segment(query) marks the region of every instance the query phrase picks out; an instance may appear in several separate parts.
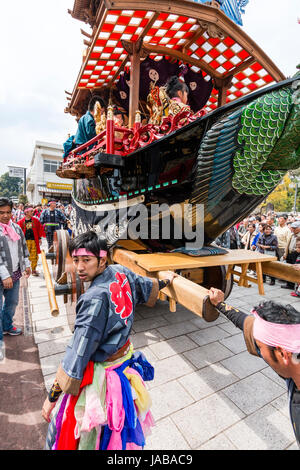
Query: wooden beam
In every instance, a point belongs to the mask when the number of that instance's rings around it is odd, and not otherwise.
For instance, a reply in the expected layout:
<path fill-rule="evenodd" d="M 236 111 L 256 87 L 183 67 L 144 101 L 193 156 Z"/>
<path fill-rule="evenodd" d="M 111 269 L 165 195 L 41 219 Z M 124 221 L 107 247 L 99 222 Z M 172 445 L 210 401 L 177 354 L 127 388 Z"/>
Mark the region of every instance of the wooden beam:
<path fill-rule="evenodd" d="M 299 269 L 294 265 L 277 261 L 271 261 L 262 263 L 262 273 L 279 279 L 285 280 L 289 282 L 295 282 L 293 283 L 299 282 L 300 274 Z M 250 270 L 256 271 L 256 264 L 252 263 L 248 265 Z"/>
<path fill-rule="evenodd" d="M 129 55 L 127 55 L 118 69 L 113 76 L 108 84 L 108 87 L 112 87 L 112 86 L 119 75 L 122 72 L 125 67 L 126 63 L 130 60 Z"/>
<path fill-rule="evenodd" d="M 168 56 L 173 57 L 185 63 L 189 63 L 189 64 L 197 66 L 203 70 L 209 75 L 213 77 L 220 78 L 223 76 L 211 67 L 204 61 L 200 59 L 196 59 L 180 51 L 172 49 L 167 47 L 154 45 L 146 43 L 144 43 L 144 50 L 148 52 L 148 54 L 154 53 L 160 55 L 164 55 Z"/>
<path fill-rule="evenodd" d="M 238 42 L 247 52 L 258 60 L 268 73 L 272 75 L 275 81 L 280 81 L 285 79 L 286 77 L 260 47 L 237 25 L 219 9 L 209 5 L 200 4 L 183 0 L 172 0 L 171 5 L 169 0 L 151 0 L 151 10 L 166 13 L 178 14 L 197 19 L 214 24 L 223 31 L 225 35 L 229 35 L 234 40 Z M 122 10 L 122 9 L 145 10 L 149 10 L 149 0 L 119 0 L 114 0 L 111 4 L 111 9 Z"/>
<path fill-rule="evenodd" d="M 82 29 L 80 30 L 82 34 L 90 39 L 92 39 L 92 35 L 91 35 Z"/>
<path fill-rule="evenodd" d="M 139 37 L 139 39 L 143 39 L 147 34 L 149 30 L 150 30 L 157 19 L 159 17 L 160 13 L 161 12 L 157 12 L 153 14 L 150 20 L 144 29 L 141 33 Z"/>
<path fill-rule="evenodd" d="M 225 79 L 230 76 L 235 75 L 240 72 L 244 70 L 255 62 L 256 60 L 255 58 L 251 56 L 243 62 L 233 69 L 224 74 L 223 79 Z"/>
<path fill-rule="evenodd" d="M 231 74 L 226 76 L 226 78 L 222 78 L 220 79 L 218 78 L 214 80 L 215 84 L 216 89 L 217 87 L 218 93 L 218 107 L 225 105 L 226 101 L 227 91 L 230 87 L 232 83 L 232 79 L 233 77 Z"/>
<path fill-rule="evenodd" d="M 131 128 L 133 127 L 135 120 L 135 116 L 136 112 L 139 108 L 139 99 L 140 77 L 140 62 L 141 60 L 140 51 L 137 51 L 134 47 L 134 51 L 130 58 L 131 65 L 130 80 L 130 86 L 129 109 L 129 120 L 128 127 Z"/>
<path fill-rule="evenodd" d="M 145 53 L 143 45 L 143 39 L 141 38 L 135 42 L 122 40 L 121 41 L 124 48 L 129 55 L 131 64 L 130 77 L 130 87 L 129 110 L 129 122 L 128 124 L 129 128 L 133 127 L 135 120 L 135 115 L 139 108 L 139 101 L 140 79 L 140 66 L 141 58 L 145 57 Z"/>
<path fill-rule="evenodd" d="M 192 44 L 194 44 L 197 40 L 203 34 L 205 30 L 199 25 L 198 29 L 195 32 L 192 38 L 188 39 L 183 45 L 181 49 L 184 52 L 182 53 L 186 53 L 186 52 Z"/>

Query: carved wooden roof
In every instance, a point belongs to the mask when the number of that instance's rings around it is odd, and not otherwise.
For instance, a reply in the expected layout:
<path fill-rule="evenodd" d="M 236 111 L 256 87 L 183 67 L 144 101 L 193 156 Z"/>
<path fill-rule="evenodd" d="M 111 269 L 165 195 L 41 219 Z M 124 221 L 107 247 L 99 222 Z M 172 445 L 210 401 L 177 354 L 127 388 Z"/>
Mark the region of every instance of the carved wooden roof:
<path fill-rule="evenodd" d="M 75 0 L 74 5 L 72 10 L 68 10 L 72 17 L 88 24 L 92 27 L 95 25 L 97 11 L 102 0 Z"/>
<path fill-rule="evenodd" d="M 286 78 L 268 57 L 243 30 L 236 25 L 219 9 L 213 6 L 194 3 L 188 0 L 172 0 L 172 9 L 168 0 L 147 0 L 141 1 L 119 0 L 100 2 L 97 11 L 97 21 L 94 27 L 85 59 L 79 74 L 66 112 L 78 114 L 84 91 L 85 98 L 100 88 L 109 87 L 118 79 L 123 69 L 130 64 L 126 43 L 142 40 L 144 52 L 157 60 L 164 55 L 191 64 L 194 70 L 200 70 L 213 77 L 215 86 L 206 107 L 208 111 L 216 109 L 219 91 L 227 82 L 226 102 L 232 101 L 264 86 Z M 94 0 L 76 0 L 73 8 L 90 3 Z"/>

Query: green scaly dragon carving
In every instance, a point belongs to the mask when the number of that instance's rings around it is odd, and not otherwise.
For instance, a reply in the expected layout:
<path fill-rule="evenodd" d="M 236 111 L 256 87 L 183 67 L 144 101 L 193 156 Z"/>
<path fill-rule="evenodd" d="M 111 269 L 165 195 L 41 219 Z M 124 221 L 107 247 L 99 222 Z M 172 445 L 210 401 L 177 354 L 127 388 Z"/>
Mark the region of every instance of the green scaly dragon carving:
<path fill-rule="evenodd" d="M 248 105 L 243 109 L 241 117 L 241 127 L 238 133 L 237 142 L 241 147 L 236 151 L 233 161 L 234 174 L 232 182 L 233 187 L 241 194 L 256 195 L 267 195 L 280 182 L 287 171 L 300 167 L 300 71 L 295 74 L 296 80 L 293 85 L 264 95 Z"/>

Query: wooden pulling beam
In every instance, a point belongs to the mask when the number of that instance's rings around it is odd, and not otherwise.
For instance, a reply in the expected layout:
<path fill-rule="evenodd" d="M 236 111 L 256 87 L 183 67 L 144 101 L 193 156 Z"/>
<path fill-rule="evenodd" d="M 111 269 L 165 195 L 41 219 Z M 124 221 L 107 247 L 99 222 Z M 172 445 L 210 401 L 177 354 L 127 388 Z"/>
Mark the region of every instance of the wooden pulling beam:
<path fill-rule="evenodd" d="M 55 317 L 59 315 L 59 309 L 58 307 L 54 289 L 49 269 L 46 257 L 44 250 L 41 250 L 41 255 L 43 268 L 48 295 L 50 308 L 51 312 L 51 315 Z"/>
<path fill-rule="evenodd" d="M 262 273 L 279 279 L 285 280 L 289 282 L 300 283 L 300 270 L 294 265 L 288 263 L 284 263 L 279 261 L 270 261 L 268 262 L 264 262 L 261 267 Z M 256 266 L 250 262 L 249 267 L 250 270 L 256 271 Z"/>

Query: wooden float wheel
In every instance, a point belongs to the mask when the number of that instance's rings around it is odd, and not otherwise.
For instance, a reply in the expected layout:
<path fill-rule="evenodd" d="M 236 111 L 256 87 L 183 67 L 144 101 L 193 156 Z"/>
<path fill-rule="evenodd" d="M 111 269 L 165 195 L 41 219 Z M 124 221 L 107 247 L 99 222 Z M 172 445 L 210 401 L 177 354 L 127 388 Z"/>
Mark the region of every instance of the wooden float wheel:
<path fill-rule="evenodd" d="M 227 299 L 232 291 L 233 283 L 233 277 L 231 274 L 230 279 L 226 280 L 227 266 L 213 266 L 204 268 L 204 277 L 203 282 L 201 285 L 209 290 L 212 286 L 223 291 L 225 299 Z"/>
<path fill-rule="evenodd" d="M 75 270 L 67 272 L 67 281 L 71 288 L 71 293 L 67 297 L 66 309 L 67 315 L 68 324 L 72 332 L 74 331 L 74 327 L 76 315 L 76 305 L 77 301 L 81 294 L 85 292 L 84 286 L 77 274 Z"/>
<path fill-rule="evenodd" d="M 65 264 L 68 251 L 69 241 L 69 234 L 67 230 L 57 230 L 54 234 L 53 242 L 54 252 L 56 253 L 56 257 L 52 268 L 53 274 L 55 281 L 59 280 L 65 271 Z"/>

